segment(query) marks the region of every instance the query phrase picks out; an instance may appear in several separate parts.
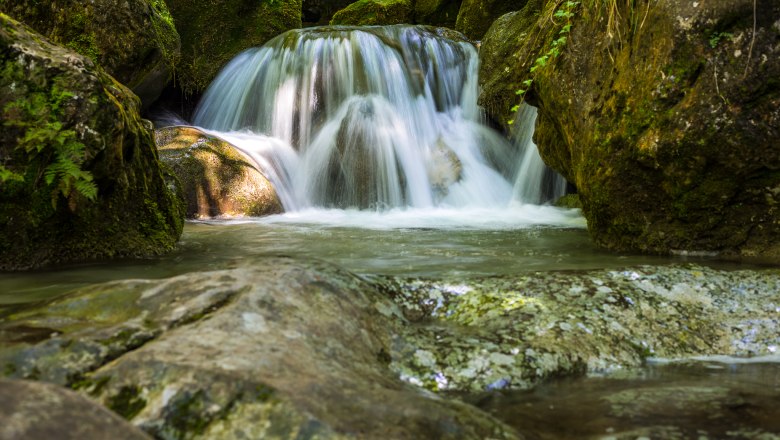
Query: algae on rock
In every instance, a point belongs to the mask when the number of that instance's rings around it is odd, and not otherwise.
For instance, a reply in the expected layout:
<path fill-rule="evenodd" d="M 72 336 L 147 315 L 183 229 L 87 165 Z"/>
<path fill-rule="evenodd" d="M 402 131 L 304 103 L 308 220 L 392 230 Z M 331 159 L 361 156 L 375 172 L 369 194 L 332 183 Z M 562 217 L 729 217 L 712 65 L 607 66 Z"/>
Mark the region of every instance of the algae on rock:
<path fill-rule="evenodd" d="M 183 205 L 166 185 L 158 160 L 150 128 L 139 116 L 139 101 L 129 90 L 115 81 L 89 59 L 52 44 L 19 23 L 0 13 L 0 113 L 3 121 L 0 130 L 0 217 L 5 221 L 0 242 L 0 270 L 16 270 L 70 262 L 125 256 L 145 256 L 158 254 L 171 249 L 177 241 L 183 226 Z"/>
<path fill-rule="evenodd" d="M 544 161 L 576 185 L 594 242 L 609 249 L 664 253 L 709 253 L 740 257 L 760 257 L 780 262 L 780 81 L 780 58 L 778 50 L 780 3 L 743 0 L 715 3 L 682 3 L 670 0 L 640 3 L 628 10 L 623 3 L 612 3 L 613 12 L 602 4 L 583 3 L 576 11 L 566 45 L 557 61 L 535 72 L 526 100 L 540 108 L 535 139 Z M 481 101 L 499 123 L 511 119 L 512 93 L 522 81 L 531 77 L 530 70 L 536 59 L 548 50 L 561 24 L 548 19 L 556 7 L 552 3 L 531 27 L 520 12 L 495 24 L 484 40 Z"/>
<path fill-rule="evenodd" d="M 408 24 L 414 22 L 414 8 L 410 0 L 360 0 L 353 3 L 336 13 L 331 20 L 330 25 L 352 25 L 357 26 L 380 25 Z"/>
<path fill-rule="evenodd" d="M 524 7 L 528 0 L 463 0 L 458 13 L 456 22 L 455 29 L 463 33 L 469 38 L 476 40 L 480 40 L 485 34 L 494 22 L 498 18 L 507 13 L 520 10 Z"/>

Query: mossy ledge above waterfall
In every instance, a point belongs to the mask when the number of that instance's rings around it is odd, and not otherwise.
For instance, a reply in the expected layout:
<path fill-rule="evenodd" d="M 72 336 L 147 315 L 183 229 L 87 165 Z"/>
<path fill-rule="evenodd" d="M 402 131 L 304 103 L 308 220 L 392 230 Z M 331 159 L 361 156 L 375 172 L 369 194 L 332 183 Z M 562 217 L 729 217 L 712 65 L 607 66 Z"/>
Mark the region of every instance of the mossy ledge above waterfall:
<path fill-rule="evenodd" d="M 4 219 L 0 239 L 0 270 L 14 270 L 111 257 L 156 255 L 171 249 L 183 230 L 183 204 L 166 184 L 157 156 L 150 125 L 139 117 L 140 102 L 128 89 L 118 83 L 89 59 L 52 44 L 22 24 L 0 13 L 0 120 L 0 218 Z"/>
<path fill-rule="evenodd" d="M 715 4 L 664 0 L 637 2 L 631 10 L 622 2 L 571 2 L 569 27 L 564 46 L 556 46 L 567 19 L 550 20 L 560 10 L 557 2 L 530 4 L 524 11 L 503 17 L 487 33 L 481 51 L 483 59 L 481 101 L 496 121 L 504 124 L 513 117 L 510 108 L 521 99 L 514 94 L 527 79 L 532 81 L 525 94 L 526 100 L 540 108 L 535 140 L 545 161 L 577 186 L 592 237 L 597 244 L 610 249 L 662 253 L 711 253 L 726 256 L 764 258 L 780 262 L 780 81 L 780 58 L 778 50 L 780 3 L 734 0 Z"/>
<path fill-rule="evenodd" d="M 449 392 L 479 392 L 491 389 L 526 389 L 551 378 L 641 365 L 648 356 L 681 357 L 707 355 L 765 356 L 777 349 L 780 273 L 776 271 L 722 271 L 697 266 L 639 267 L 581 272 L 550 272 L 498 278 L 432 280 L 380 277 L 362 279 L 328 263 L 268 257 L 227 270 L 193 273 L 162 280 L 129 280 L 89 286 L 44 303 L 0 310 L 0 370 L 8 377 L 41 380 L 71 387 L 130 420 L 156 438 L 274 438 L 292 438 L 304 431 L 314 438 L 373 438 L 511 439 L 523 437 L 490 415 L 453 397 Z"/>
<path fill-rule="evenodd" d="M 120 2 L 109 0 L 84 1 L 80 0 L 1 0 L 0 9 L 11 17 L 31 27 L 53 42 L 90 58 L 120 82 L 133 90 L 141 99 L 145 107 L 153 103 L 171 78 L 180 50 L 180 39 L 164 0 L 129 0 Z"/>
<path fill-rule="evenodd" d="M 167 0 L 167 4 L 182 40 L 181 59 L 177 65 L 176 85 L 186 93 L 200 93 L 204 91 L 220 70 L 226 64 L 241 51 L 258 46 L 289 29 L 300 28 L 302 24 L 302 0 L 261 0 L 250 2 L 243 0 L 214 0 L 204 1 L 182 0 Z"/>

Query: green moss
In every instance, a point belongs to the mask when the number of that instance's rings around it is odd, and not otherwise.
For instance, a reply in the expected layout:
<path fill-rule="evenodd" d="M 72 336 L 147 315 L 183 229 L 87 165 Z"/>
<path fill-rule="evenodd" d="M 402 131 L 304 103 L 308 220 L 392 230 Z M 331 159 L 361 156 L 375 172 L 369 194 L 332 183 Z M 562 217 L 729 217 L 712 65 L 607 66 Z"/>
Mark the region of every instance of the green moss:
<path fill-rule="evenodd" d="M 360 0 L 335 13 L 331 20 L 330 25 L 355 25 L 359 26 L 376 25 L 387 25 L 409 23 L 413 22 L 414 11 L 411 3 L 407 0 Z"/>
<path fill-rule="evenodd" d="M 141 395 L 141 390 L 136 386 L 123 386 L 117 394 L 109 398 L 107 402 L 107 407 L 129 421 L 142 411 L 146 406 L 146 400 Z"/>

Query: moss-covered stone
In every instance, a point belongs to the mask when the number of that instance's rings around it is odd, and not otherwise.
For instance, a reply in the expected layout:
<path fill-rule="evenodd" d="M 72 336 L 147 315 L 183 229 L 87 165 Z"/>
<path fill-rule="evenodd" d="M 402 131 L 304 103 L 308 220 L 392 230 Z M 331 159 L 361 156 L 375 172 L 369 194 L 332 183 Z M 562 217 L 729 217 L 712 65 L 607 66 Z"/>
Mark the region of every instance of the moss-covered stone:
<path fill-rule="evenodd" d="M 663 0 L 652 6 L 624 10 L 624 4 L 611 4 L 619 9 L 609 12 L 603 4 L 584 3 L 575 10 L 570 35 L 559 57 L 532 75 L 529 70 L 537 58 L 547 53 L 565 23 L 549 20 L 557 5 L 551 3 L 523 38 L 505 38 L 506 31 L 494 26 L 495 44 L 484 44 L 482 52 L 493 61 L 485 62 L 483 101 L 499 122 L 508 120 L 512 89 L 526 79 L 535 79 L 525 98 L 540 109 L 535 139 L 544 160 L 577 186 L 592 237 L 600 245 L 611 249 L 636 250 L 653 253 L 703 252 L 780 261 L 780 107 L 780 64 L 776 46 L 780 29 L 773 17 L 780 15 L 780 4 L 737 0 L 713 4 L 685 3 Z"/>
<path fill-rule="evenodd" d="M 274 188 L 270 181 L 232 145 L 223 140 L 207 134 L 193 127 L 169 127 L 156 131 L 156 139 L 161 160 L 170 167 L 181 183 L 187 206 L 187 217 L 244 216 L 259 216 L 282 213 L 283 208 Z"/>
<path fill-rule="evenodd" d="M 0 117 L 0 216 L 4 221 L 0 244 L 0 270 L 22 269 L 69 262 L 117 257 L 156 255 L 171 249 L 177 241 L 183 226 L 183 204 L 165 184 L 159 164 L 151 130 L 139 115 L 139 101 L 130 91 L 106 74 L 89 59 L 52 44 L 26 27 L 4 15 L 0 15 Z"/>
<path fill-rule="evenodd" d="M 224 65 L 240 52 L 248 48 L 258 46 L 287 30 L 301 27 L 302 0 L 210 0 L 206 1 L 184 0 L 167 0 L 168 6 L 182 40 L 181 60 L 177 65 L 177 86 L 187 93 L 200 93 L 207 87 Z"/>
<path fill-rule="evenodd" d="M 131 0 L 119 2 L 110 0 L 83 1 L 74 0 L 1 0 L 0 9 L 13 18 L 26 24 L 45 36 L 53 42 L 66 47 L 92 59 L 120 82 L 129 87 L 140 97 L 145 107 L 153 103 L 172 76 L 174 65 L 179 55 L 180 40 L 164 0 Z"/>
<path fill-rule="evenodd" d="M 359 0 L 336 13 L 331 20 L 330 25 L 354 25 L 358 26 L 375 25 L 388 25 L 410 23 L 414 23 L 414 8 L 410 0 Z"/>
<path fill-rule="evenodd" d="M 524 7 L 528 0 L 463 0 L 458 13 L 456 23 L 455 29 L 463 33 L 468 37 L 475 40 L 480 40 L 491 26 L 495 20 L 507 13 L 520 10 Z"/>
<path fill-rule="evenodd" d="M 428 25 L 449 27 L 454 29 L 458 15 L 461 6 L 462 0 L 415 0 L 414 5 L 414 9 L 415 23 Z"/>

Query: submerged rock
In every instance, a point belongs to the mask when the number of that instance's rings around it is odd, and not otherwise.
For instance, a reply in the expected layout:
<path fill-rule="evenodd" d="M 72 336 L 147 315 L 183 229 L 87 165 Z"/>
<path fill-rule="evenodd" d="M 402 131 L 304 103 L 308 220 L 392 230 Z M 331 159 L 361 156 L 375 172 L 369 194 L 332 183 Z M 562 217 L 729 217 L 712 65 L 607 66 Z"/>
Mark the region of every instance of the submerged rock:
<path fill-rule="evenodd" d="M 544 160 L 577 186 L 591 235 L 598 244 L 610 249 L 637 250 L 654 253 L 705 252 L 744 257 L 757 256 L 780 262 L 780 89 L 776 80 L 780 77 L 778 50 L 780 3 L 745 0 L 711 3 L 664 1 L 629 10 L 625 4 L 612 4 L 613 10 L 585 3 L 572 9 L 571 27 L 557 58 L 552 56 L 553 42 L 561 38 L 564 23 L 549 19 L 555 5 L 549 5 L 537 22 L 529 23 L 521 13 L 495 24 L 485 39 L 482 102 L 500 123 L 512 119 L 508 99 L 528 79 L 534 79 L 526 100 L 540 108 L 535 139 Z M 545 63 L 531 74 L 530 68 L 546 55 Z"/>
<path fill-rule="evenodd" d="M 183 230 L 183 204 L 166 185 L 156 153 L 151 128 L 139 117 L 139 100 L 126 88 L 118 83 L 89 59 L 53 44 L 19 23 L 0 13 L 0 125 L 0 216 L 3 220 L 3 228 L 0 232 L 0 270 L 18 270 L 54 264 L 112 257 L 145 256 L 159 254 L 172 248 Z"/>
<path fill-rule="evenodd" d="M 96 0 L 87 2 L 76 0 L 31 1 L 27 0 L 3 0 L 2 10 L 11 17 L 28 25 L 54 42 L 90 58 L 120 82 L 132 89 L 141 99 L 145 108 L 157 99 L 171 77 L 174 64 L 179 55 L 180 39 L 164 1 L 158 0 L 134 0 L 124 1 Z"/>
<path fill-rule="evenodd" d="M 29 381 L 7 380 L 0 380 L 0 439 L 35 439 L 94 440 L 110 438 L 120 440 L 148 440 L 150 437 L 118 416 L 92 401 L 72 391 L 50 384 Z"/>
<path fill-rule="evenodd" d="M 181 58 L 176 67 L 176 75 L 177 85 L 186 93 L 193 94 L 202 93 L 224 66 L 241 51 L 253 47 L 259 46 L 276 36 L 288 30 L 301 27 L 302 0 L 251 1 L 239 0 L 228 0 L 206 3 L 187 0 L 167 0 L 167 4 L 182 40 Z"/>
<path fill-rule="evenodd" d="M 160 281 L 137 280 L 95 285 L 38 307 L 6 312 L 0 326 L 0 367 L 8 375 L 66 384 L 81 390 L 158 438 L 480 438 L 518 438 L 515 432 L 485 413 L 456 400 L 444 399 L 403 382 L 388 368 L 393 356 L 392 342 L 404 321 L 395 305 L 367 282 L 333 267 L 313 262 L 304 263 L 283 259 L 269 259 L 260 266 L 192 274 Z"/>
<path fill-rule="evenodd" d="M 161 161 L 168 165 L 181 182 L 187 206 L 186 213 L 187 217 L 244 216 L 259 216 L 282 213 L 283 208 L 271 182 L 232 145 L 225 141 L 205 133 L 193 127 L 168 127 L 156 131 L 156 139 Z"/>
<path fill-rule="evenodd" d="M 353 25 L 357 26 L 380 25 L 409 24 L 414 23 L 414 8 L 410 0 L 360 0 L 351 4 L 345 8 L 337 12 L 330 21 L 330 25 Z"/>

